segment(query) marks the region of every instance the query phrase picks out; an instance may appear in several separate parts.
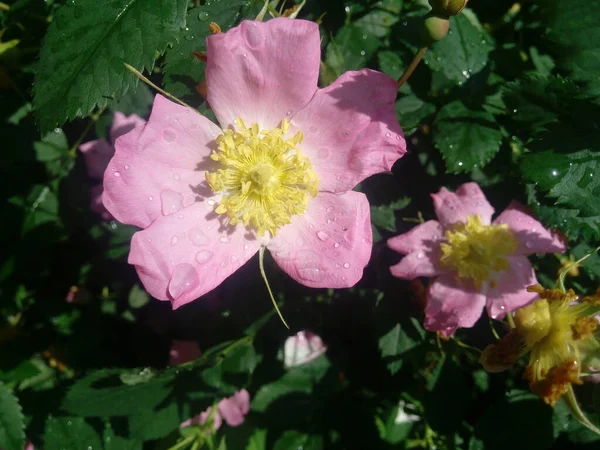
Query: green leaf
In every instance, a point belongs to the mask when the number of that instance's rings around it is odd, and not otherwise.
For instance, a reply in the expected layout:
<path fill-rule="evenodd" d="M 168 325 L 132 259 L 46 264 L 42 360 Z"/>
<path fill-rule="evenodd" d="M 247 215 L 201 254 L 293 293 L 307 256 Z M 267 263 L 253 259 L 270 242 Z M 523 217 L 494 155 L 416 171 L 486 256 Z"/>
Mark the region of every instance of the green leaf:
<path fill-rule="evenodd" d="M 558 226 L 570 235 L 574 237 L 580 234 L 591 236 L 600 236 L 600 178 L 600 148 L 591 150 L 583 150 L 568 154 L 559 153 L 551 150 L 524 155 L 520 165 L 523 175 L 527 180 L 537 184 L 537 189 L 546 192 L 546 196 L 553 202 L 553 212 L 539 208 L 543 213 L 551 213 L 555 216 L 547 225 Z M 570 219 L 578 219 L 574 225 Z"/>
<path fill-rule="evenodd" d="M 433 104 L 425 102 L 415 95 L 411 94 L 399 98 L 395 105 L 395 110 L 400 124 L 407 135 L 412 134 L 416 129 L 420 125 L 428 118 L 436 112 L 436 108 Z"/>
<path fill-rule="evenodd" d="M 244 17 L 246 11 L 252 4 L 251 0 L 230 0 L 228 1 L 217 1 L 207 2 L 199 8 L 193 8 L 187 13 L 186 28 L 182 33 L 178 42 L 166 53 L 164 66 L 165 78 L 165 90 L 176 96 L 184 96 L 194 94 L 193 86 L 197 85 L 204 77 L 205 63 L 194 57 L 193 51 L 206 51 L 206 37 L 210 35 L 209 24 L 216 21 L 224 32 L 234 26 Z"/>
<path fill-rule="evenodd" d="M 100 2 L 93 0 L 69 1 L 57 11 L 49 28 L 41 52 L 34 83 L 34 107 L 42 130 L 48 130 L 69 120 L 89 115 L 95 108 L 107 106 L 112 98 L 119 97 L 138 84 L 138 79 L 125 69 L 124 62 L 141 71 L 152 69 L 156 58 L 168 45 L 176 40 L 179 29 L 184 26 L 187 0 L 113 0 Z"/>
<path fill-rule="evenodd" d="M 44 433 L 44 443 L 43 448 L 47 450 L 79 450 L 91 448 L 94 449 L 102 449 L 102 444 L 100 438 L 92 426 L 85 422 L 84 418 L 72 417 L 61 417 L 59 418 L 49 418 L 46 422 Z"/>
<path fill-rule="evenodd" d="M 383 38 L 389 35 L 392 26 L 399 21 L 398 15 L 382 10 L 373 10 L 357 20 L 356 20 L 354 24 L 368 33 L 378 38 Z"/>
<path fill-rule="evenodd" d="M 473 75 L 481 71 L 487 65 L 489 54 L 494 47 L 490 37 L 480 28 L 480 24 L 473 24 L 465 15 L 461 14 L 450 18 L 450 32 L 445 38 L 436 43 L 432 47 L 424 56 L 424 62 L 435 72 L 442 72 L 448 80 L 461 85 Z"/>
<path fill-rule="evenodd" d="M 404 65 L 401 59 L 397 53 L 387 50 L 383 51 L 379 52 L 377 54 L 380 70 L 395 79 L 399 79 L 402 74 L 404 69 Z"/>
<path fill-rule="evenodd" d="M 89 417 L 102 417 L 131 415 L 146 410 L 151 410 L 161 403 L 171 392 L 169 384 L 173 379 L 174 375 L 170 373 L 157 377 L 152 378 L 148 381 L 134 384 L 124 384 L 119 377 L 122 371 L 115 369 L 107 369 L 94 372 L 77 381 L 69 391 L 63 401 L 62 408 L 69 413 Z"/>
<path fill-rule="evenodd" d="M 323 448 L 322 436 L 301 433 L 294 430 L 289 430 L 284 432 L 282 436 L 277 440 L 273 448 L 275 450 L 301 449 L 306 450 L 318 450 Z"/>
<path fill-rule="evenodd" d="M 419 342 L 410 337 L 400 323 L 397 323 L 394 327 L 385 334 L 379 338 L 378 346 L 382 357 L 387 364 L 388 369 L 393 375 L 400 370 L 403 364 L 403 359 L 407 353 L 416 348 L 419 344 Z"/>
<path fill-rule="evenodd" d="M 396 232 L 396 212 L 405 208 L 410 204 L 410 198 L 406 197 L 405 198 L 401 198 L 387 205 L 371 206 L 371 219 L 374 225 L 391 232 Z"/>
<path fill-rule="evenodd" d="M 546 7 L 547 20 L 549 27 L 549 37 L 560 45 L 560 56 L 557 60 L 559 67 L 570 71 L 573 79 L 584 83 L 586 87 L 584 92 L 586 96 L 598 99 L 600 95 L 600 80 L 598 76 L 600 72 L 600 20 L 600 2 L 585 0 L 571 0 L 567 2 L 560 0 L 546 0 L 544 3 Z"/>
<path fill-rule="evenodd" d="M 469 171 L 476 166 L 481 167 L 488 163 L 500 149 L 502 135 L 493 115 L 482 109 L 470 109 L 460 101 L 455 101 L 444 106 L 439 112 L 436 118 L 435 125 L 434 143 L 441 152 L 446 162 L 449 173 L 456 173 Z"/>
<path fill-rule="evenodd" d="M 24 419 L 21 407 L 18 400 L 7 386 L 0 382 L 0 447 L 6 450 L 22 450 L 25 444 Z"/>
<path fill-rule="evenodd" d="M 150 301 L 149 296 L 147 292 L 138 285 L 133 285 L 129 294 L 128 301 L 130 307 L 134 309 L 138 309 L 146 305 Z"/>
<path fill-rule="evenodd" d="M 357 70 L 363 68 L 369 59 L 381 44 L 378 38 L 354 25 L 344 25 L 336 34 L 327 46 L 325 64 L 334 74 L 334 79 L 338 77 L 347 70 Z"/>
<path fill-rule="evenodd" d="M 105 443 L 104 450 L 142 450 L 142 443 L 138 441 L 121 437 L 116 435 L 112 429 L 107 427 L 105 430 L 103 438 Z"/>
<path fill-rule="evenodd" d="M 68 144 L 67 139 L 64 133 L 60 128 L 56 128 L 55 130 L 50 132 L 43 137 L 42 141 L 33 143 L 36 154 L 37 160 L 44 162 L 52 161 L 66 155 L 68 151 Z"/>

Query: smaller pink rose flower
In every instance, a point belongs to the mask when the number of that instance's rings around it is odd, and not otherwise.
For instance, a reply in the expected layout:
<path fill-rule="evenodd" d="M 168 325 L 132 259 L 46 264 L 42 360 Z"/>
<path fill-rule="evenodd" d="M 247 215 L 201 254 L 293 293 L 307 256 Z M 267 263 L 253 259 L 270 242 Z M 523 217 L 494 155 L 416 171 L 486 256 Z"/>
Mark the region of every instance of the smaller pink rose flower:
<path fill-rule="evenodd" d="M 91 180 L 102 180 L 106 169 L 115 152 L 114 144 L 117 138 L 127 133 L 137 127 L 146 123 L 144 119 L 134 114 L 126 116 L 120 112 L 115 112 L 109 134 L 109 141 L 101 139 L 86 142 L 80 145 L 79 149 L 83 154 L 86 166 L 87 173 Z M 113 217 L 104 206 L 102 202 L 102 196 L 103 190 L 102 183 L 94 185 L 91 189 L 90 200 L 90 209 L 99 215 L 105 220 L 112 220 Z"/>
<path fill-rule="evenodd" d="M 197 342 L 193 341 L 174 340 L 171 345 L 169 356 L 169 365 L 173 366 L 181 364 L 197 359 L 201 354 L 201 350 Z"/>
<path fill-rule="evenodd" d="M 408 232 L 390 239 L 387 246 L 406 256 L 397 264 L 390 268 L 393 275 L 399 278 L 412 279 L 419 277 L 432 277 L 427 296 L 425 328 L 450 337 L 458 327 L 472 327 L 479 318 L 485 305 L 490 317 L 496 319 L 503 318 L 507 313 L 531 302 L 537 294 L 526 291 L 527 286 L 538 284 L 534 271 L 526 255 L 534 253 L 565 252 L 565 243 L 531 216 L 524 206 L 514 201 L 492 222 L 493 209 L 477 183 L 467 183 L 460 186 L 455 193 L 443 188 L 432 196 L 438 221 L 432 220 L 419 225 Z"/>
<path fill-rule="evenodd" d="M 224 399 L 219 402 L 217 411 L 214 415 L 213 422 L 213 428 L 215 432 L 221 427 L 223 418 L 228 425 L 233 427 L 241 425 L 249 411 L 250 405 L 250 397 L 247 390 L 242 389 L 230 397 Z M 197 415 L 183 422 L 179 427 L 184 427 L 192 425 L 196 425 L 205 424 L 210 417 L 212 412 L 212 407 Z"/>
<path fill-rule="evenodd" d="M 295 367 L 309 362 L 315 359 L 327 351 L 327 347 L 319 336 L 309 331 L 300 331 L 295 335 L 287 338 L 284 345 L 284 366 L 287 368 Z"/>

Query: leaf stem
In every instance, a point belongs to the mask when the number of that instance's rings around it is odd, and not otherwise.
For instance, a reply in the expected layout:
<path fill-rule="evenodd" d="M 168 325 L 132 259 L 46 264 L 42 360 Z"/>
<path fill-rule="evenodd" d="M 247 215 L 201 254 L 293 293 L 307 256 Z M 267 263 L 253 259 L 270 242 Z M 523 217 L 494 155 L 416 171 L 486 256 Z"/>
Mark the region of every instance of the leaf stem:
<path fill-rule="evenodd" d="M 291 328 L 289 326 L 283 317 L 276 301 L 273 294 L 264 269 L 264 257 L 265 247 L 261 245 L 259 252 L 259 262 L 260 272 L 263 279 L 265 283 L 270 297 L 276 311 L 280 319 L 287 328 Z"/>
<path fill-rule="evenodd" d="M 149 79 L 132 66 L 124 62 L 125 67 L 143 82 L 157 91 L 166 97 L 178 103 L 183 106 L 187 107 L 197 112 L 194 108 L 167 92 L 160 88 L 149 80 Z"/>
<path fill-rule="evenodd" d="M 196 435 L 191 435 L 185 439 L 181 442 L 169 448 L 168 450 L 179 450 L 184 448 L 189 444 L 196 439 Z"/>
<path fill-rule="evenodd" d="M 398 79 L 397 84 L 398 88 L 402 87 L 412 74 L 420 62 L 429 47 L 425 46 L 420 48 L 409 65 L 405 70 L 401 77 Z"/>
<path fill-rule="evenodd" d="M 565 396 L 567 405 L 570 410 L 577 420 L 583 425 L 595 433 L 600 435 L 600 429 L 593 424 L 585 415 L 581 409 L 576 399 L 572 385 L 569 385 L 567 392 Z"/>
<path fill-rule="evenodd" d="M 567 274 L 571 269 L 579 264 L 584 261 L 592 255 L 600 251 L 600 246 L 591 252 L 585 255 L 562 270 L 559 275 L 557 283 L 557 287 L 564 292 L 566 291 L 564 283 L 565 278 Z"/>

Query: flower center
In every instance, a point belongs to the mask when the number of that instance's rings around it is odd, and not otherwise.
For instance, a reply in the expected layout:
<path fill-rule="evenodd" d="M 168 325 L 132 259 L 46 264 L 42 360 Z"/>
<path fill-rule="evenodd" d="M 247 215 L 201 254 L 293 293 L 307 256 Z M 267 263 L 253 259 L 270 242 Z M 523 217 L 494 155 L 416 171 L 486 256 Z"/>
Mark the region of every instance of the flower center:
<path fill-rule="evenodd" d="M 482 225 L 479 215 L 469 215 L 466 223 L 458 222 L 452 230 L 446 231 L 447 242 L 441 244 L 442 255 L 440 259 L 441 266 L 455 270 L 460 278 L 465 278 L 473 281 L 479 286 L 484 282 L 489 280 L 494 272 L 504 271 L 508 269 L 510 265 L 506 257 L 517 249 L 518 242 L 506 224 L 498 225 Z"/>
<path fill-rule="evenodd" d="M 289 139 L 285 137 L 289 129 L 289 120 L 283 119 L 280 127 L 270 130 L 260 130 L 256 123 L 247 128 L 241 118 L 235 120 L 238 131 L 228 129 L 216 139 L 218 147 L 211 155 L 211 159 L 220 163 L 221 167 L 212 172 L 206 172 L 206 179 L 213 192 L 223 194 L 222 200 L 214 212 L 227 215 L 231 224 L 243 223 L 247 228 L 252 229 L 260 236 L 267 232 L 274 236 L 279 228 L 290 223 L 292 216 L 301 214 L 306 210 L 309 200 L 318 193 L 318 178 L 308 158 L 295 147 L 303 141 L 303 133 L 299 132 Z"/>

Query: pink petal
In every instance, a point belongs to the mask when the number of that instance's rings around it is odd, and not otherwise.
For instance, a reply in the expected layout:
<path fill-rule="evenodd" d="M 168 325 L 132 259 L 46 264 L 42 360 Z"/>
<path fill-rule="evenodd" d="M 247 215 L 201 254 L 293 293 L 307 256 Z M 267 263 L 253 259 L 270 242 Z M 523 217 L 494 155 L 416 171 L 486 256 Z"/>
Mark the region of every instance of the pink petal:
<path fill-rule="evenodd" d="M 97 184 L 91 188 L 90 195 L 90 209 L 97 214 L 104 220 L 109 221 L 113 219 L 113 217 L 110 213 L 105 207 L 102 201 L 103 188 L 102 184 Z"/>
<path fill-rule="evenodd" d="M 509 312 L 528 304 L 537 297 L 537 293 L 527 292 L 526 287 L 533 285 L 538 284 L 534 271 L 528 259 L 523 256 L 516 256 L 514 257 L 509 257 L 510 266 L 509 270 L 496 274 L 495 283 L 496 287 L 488 287 L 486 292 L 487 296 L 487 310 L 490 317 L 496 319 L 501 319 Z"/>
<path fill-rule="evenodd" d="M 296 281 L 310 287 L 327 287 L 332 288 L 351 287 L 359 281 L 370 257 L 372 244 L 372 235 L 369 204 L 364 194 L 349 191 L 341 195 L 321 192 L 309 202 L 308 210 L 302 215 L 294 217 L 291 224 L 281 228 L 276 236 L 271 240 L 268 247 L 278 265 Z"/>
<path fill-rule="evenodd" d="M 485 296 L 470 283 L 457 280 L 455 274 L 443 274 L 433 280 L 428 290 L 425 322 L 424 327 L 431 331 L 438 331 L 446 337 L 452 336 L 458 327 L 469 328 L 475 324 L 481 315 L 485 304 Z"/>
<path fill-rule="evenodd" d="M 309 331 L 302 330 L 295 335 L 287 338 L 284 344 L 284 367 L 289 368 L 299 366 L 307 363 L 317 358 L 327 350 L 327 347 L 319 336 Z"/>
<path fill-rule="evenodd" d="M 397 82 L 385 74 L 367 69 L 355 72 L 347 72 L 338 78 L 332 85 L 318 91 L 308 105 L 293 118 L 290 135 L 300 130 L 304 132 L 304 142 L 299 146 L 310 159 L 320 179 L 319 187 L 320 191 L 343 192 L 351 189 L 364 179 L 373 174 L 391 170 L 393 163 L 406 153 L 406 143 L 395 113 L 394 107 L 397 91 Z"/>
<path fill-rule="evenodd" d="M 109 132 L 110 140 L 113 144 L 117 138 L 142 125 L 146 124 L 145 120 L 135 114 L 127 116 L 120 112 L 115 112 L 113 117 L 113 121 Z"/>
<path fill-rule="evenodd" d="M 248 391 L 243 388 L 231 397 L 222 400 L 219 404 L 219 411 L 228 425 L 233 426 L 237 426 L 244 422 L 244 416 L 248 413 L 250 405 L 250 399 Z"/>
<path fill-rule="evenodd" d="M 397 264 L 389 268 L 392 274 L 398 278 L 407 279 L 413 279 L 420 276 L 431 277 L 439 274 L 440 270 L 438 264 L 440 257 L 440 248 L 439 243 L 444 237 L 442 229 L 438 222 L 431 220 L 419 225 L 408 232 L 394 237 L 387 241 L 388 246 L 399 253 L 407 255 Z"/>
<path fill-rule="evenodd" d="M 494 223 L 501 224 L 507 224 L 509 228 L 515 235 L 519 242 L 519 246 L 515 254 L 546 253 L 563 252 L 567 249 L 565 243 L 558 234 L 552 232 L 544 227 L 540 222 L 533 218 L 530 211 L 523 205 L 518 202 L 514 201 L 495 219 Z"/>
<path fill-rule="evenodd" d="M 146 229 L 133 235 L 128 263 L 134 265 L 145 288 L 154 297 L 161 300 L 171 300 L 174 309 L 192 301 L 213 289 L 253 256 L 260 247 L 259 241 L 250 238 L 244 227 L 230 228 L 223 227 L 209 202 L 200 202 L 188 207 L 175 214 L 159 218 Z"/>
<path fill-rule="evenodd" d="M 456 222 L 466 222 L 468 215 L 479 215 L 483 224 L 488 226 L 491 222 L 491 218 L 494 212 L 494 208 L 489 203 L 477 183 L 471 182 L 460 186 L 455 193 L 443 188 L 436 194 L 431 194 L 438 220 L 444 229 L 448 228 Z"/>
<path fill-rule="evenodd" d="M 249 127 L 253 122 L 264 128 L 270 129 L 278 126 L 282 119 L 290 118 L 307 104 L 316 91 L 320 64 L 320 37 L 317 23 L 297 19 L 277 18 L 266 22 L 246 21 L 225 33 L 212 35 L 207 38 L 207 58 L 206 77 L 208 90 L 207 99 L 223 129 L 233 124 L 234 118 L 241 117 Z"/>
<path fill-rule="evenodd" d="M 222 131 L 207 119 L 194 111 L 172 102 L 157 94 L 154 103 L 151 116 L 146 126 L 137 128 L 116 140 L 116 154 L 110 162 L 104 177 L 104 204 L 117 220 L 144 228 L 163 215 L 172 213 L 212 194 L 205 180 L 204 170 L 213 166 L 209 156 L 214 146 L 214 140 Z"/>
<path fill-rule="evenodd" d="M 98 179 L 102 179 L 109 163 L 115 152 L 115 148 L 104 139 L 99 139 L 97 140 L 89 141 L 80 145 L 79 150 L 83 153 L 87 173 L 90 178 Z"/>
<path fill-rule="evenodd" d="M 191 419 L 191 424 L 195 425 L 200 424 L 205 424 L 209 418 L 212 411 L 212 407 L 210 407 L 199 415 Z M 222 423 L 222 418 L 218 409 L 213 418 L 213 430 L 216 431 L 221 427 Z"/>
<path fill-rule="evenodd" d="M 173 366 L 197 359 L 201 355 L 201 351 L 198 343 L 194 341 L 190 341 L 174 340 L 171 345 L 169 356 L 169 365 Z"/>

